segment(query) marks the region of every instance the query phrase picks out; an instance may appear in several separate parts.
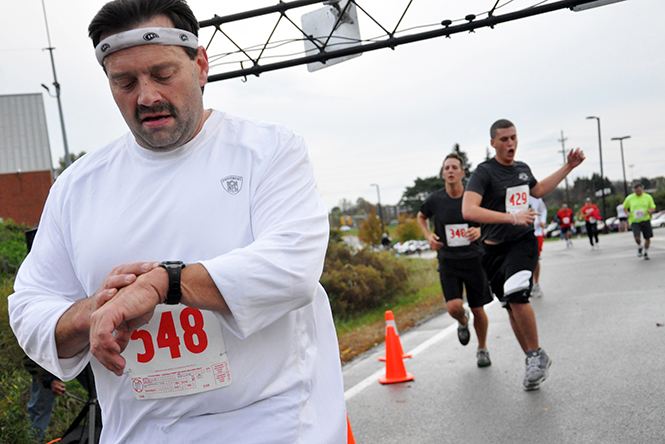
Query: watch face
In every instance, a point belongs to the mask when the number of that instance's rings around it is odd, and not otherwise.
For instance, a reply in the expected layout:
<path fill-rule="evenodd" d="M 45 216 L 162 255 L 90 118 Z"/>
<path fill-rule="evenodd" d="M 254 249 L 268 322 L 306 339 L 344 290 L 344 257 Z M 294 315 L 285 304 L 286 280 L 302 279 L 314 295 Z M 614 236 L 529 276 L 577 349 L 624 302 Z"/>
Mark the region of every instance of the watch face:
<path fill-rule="evenodd" d="M 169 268 L 174 268 L 178 267 L 183 268 L 185 264 L 181 261 L 165 261 L 160 264 L 160 265 L 164 265 L 168 267 Z"/>

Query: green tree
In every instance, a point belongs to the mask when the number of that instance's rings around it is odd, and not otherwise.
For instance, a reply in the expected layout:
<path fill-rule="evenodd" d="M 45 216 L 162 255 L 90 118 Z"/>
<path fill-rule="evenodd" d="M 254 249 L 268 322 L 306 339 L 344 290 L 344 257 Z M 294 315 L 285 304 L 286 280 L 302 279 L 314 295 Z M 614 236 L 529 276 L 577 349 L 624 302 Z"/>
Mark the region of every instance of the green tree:
<path fill-rule="evenodd" d="M 442 177 L 443 160 L 446 156 L 442 156 L 441 162 L 438 175 L 422 179 L 418 177 L 412 187 L 407 187 L 401 198 L 400 203 L 408 208 L 409 212 L 415 215 L 419 211 L 420 207 L 429 195 L 445 186 L 445 181 Z M 455 153 L 463 159 L 465 172 L 464 185 L 472 174 L 471 165 L 465 152 L 461 150 L 459 144 L 455 144 L 451 152 Z"/>
<path fill-rule="evenodd" d="M 422 204 L 430 194 L 444 187 L 446 182 L 439 176 L 433 176 L 422 179 L 417 177 L 414 184 L 412 187 L 408 187 L 402 196 L 400 203 L 407 207 L 409 212 L 414 215 L 418 212 Z"/>
<path fill-rule="evenodd" d="M 58 169 L 57 167 L 55 171 L 56 173 L 56 177 L 60 175 L 65 169 L 66 167 L 65 162 L 65 158 L 64 156 L 59 159 L 59 164 Z M 70 163 L 73 163 L 87 153 L 83 151 L 77 155 L 73 153 L 70 153 Z"/>
<path fill-rule="evenodd" d="M 382 235 L 381 223 L 374 210 L 371 210 L 367 219 L 363 220 L 358 231 L 358 239 L 364 244 L 369 246 L 378 245 L 381 243 Z"/>
<path fill-rule="evenodd" d="M 422 232 L 415 218 L 411 214 L 407 213 L 403 213 L 398 219 L 399 223 L 394 232 L 394 237 L 400 242 L 405 242 L 409 240 L 414 240 L 422 238 Z"/>

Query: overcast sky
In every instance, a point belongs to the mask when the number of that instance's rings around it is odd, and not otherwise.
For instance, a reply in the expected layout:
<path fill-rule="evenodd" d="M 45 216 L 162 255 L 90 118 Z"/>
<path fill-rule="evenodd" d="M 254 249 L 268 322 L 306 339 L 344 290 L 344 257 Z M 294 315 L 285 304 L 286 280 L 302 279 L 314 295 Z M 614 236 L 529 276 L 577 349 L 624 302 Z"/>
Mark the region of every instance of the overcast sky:
<path fill-rule="evenodd" d="M 225 80 L 207 85 L 204 100 L 206 107 L 284 124 L 306 137 L 320 190 L 329 209 L 345 199 L 355 202 L 358 196 L 376 204 L 378 183 L 383 205 L 396 204 L 405 190 L 416 178 L 437 175 L 443 158 L 457 142 L 468 155 L 473 167 L 484 160 L 489 143 L 488 127 L 498 118 L 508 118 L 516 124 L 519 140 L 518 159 L 526 161 L 540 180 L 562 165 L 560 133 L 564 131 L 566 148 L 582 147 L 588 158 L 570 177 L 587 176 L 600 171 L 597 125 L 586 116 L 600 116 L 605 175 L 614 181 L 623 179 L 619 143 L 610 138 L 631 135 L 624 142 L 626 178 L 665 176 L 665 32 L 661 31 L 665 7 L 664 0 L 630 0 L 582 12 L 562 10 L 467 33 L 375 51 L 314 73 L 301 66 L 262 74 L 259 78 Z M 46 5 L 70 152 L 93 151 L 128 131 L 110 95 L 108 85 L 87 35 L 87 26 L 104 0 L 44 0 Z M 56 101 L 39 85 L 53 82 L 41 0 L 4 1 L 0 20 L 0 94 L 43 93 L 54 165 L 64 152 Z M 406 27 L 435 23 L 489 10 L 495 0 L 415 0 L 403 23 Z M 190 5 L 200 20 L 276 4 L 278 0 L 189 0 Z M 393 28 L 408 0 L 359 0 L 361 5 Z M 271 26 L 244 24 L 242 42 L 258 43 L 271 32 Z M 377 28 L 362 14 L 358 14 L 362 39 L 380 35 Z M 537 0 L 515 0 L 502 11 L 519 9 L 535 4 Z M 201 43 L 208 43 L 210 29 L 201 31 Z M 301 12 L 288 12 L 297 23 Z M 303 14 L 321 6 L 302 9 Z"/>

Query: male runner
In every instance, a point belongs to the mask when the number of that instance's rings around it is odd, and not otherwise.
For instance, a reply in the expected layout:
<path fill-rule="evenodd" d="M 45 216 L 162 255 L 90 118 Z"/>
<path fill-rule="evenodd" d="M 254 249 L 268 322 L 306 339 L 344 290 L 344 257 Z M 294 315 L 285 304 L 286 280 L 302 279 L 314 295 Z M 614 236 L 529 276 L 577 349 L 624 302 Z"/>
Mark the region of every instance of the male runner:
<path fill-rule="evenodd" d="M 638 257 L 644 256 L 644 260 L 649 260 L 648 251 L 650 244 L 650 240 L 653 235 L 650 219 L 652 214 L 655 212 L 656 206 L 651 195 L 643 192 L 643 188 L 641 183 L 634 184 L 634 193 L 627 196 L 623 204 L 626 211 L 628 212 L 632 230 L 638 247 Z M 643 249 L 641 243 L 641 233 L 645 240 Z"/>
<path fill-rule="evenodd" d="M 571 248 L 573 244 L 571 239 L 572 235 L 573 217 L 573 213 L 566 203 L 562 204 L 562 208 L 558 210 L 557 215 L 559 219 L 560 223 L 561 231 L 566 241 L 566 248 Z"/>
<path fill-rule="evenodd" d="M 535 179 L 527 164 L 515 160 L 517 137 L 515 126 L 508 120 L 503 119 L 494 123 L 490 130 L 491 144 L 496 150 L 495 157 L 480 164 L 472 176 L 463 197 L 463 214 L 465 219 L 478 221 L 484 224 L 482 238 L 484 251 L 483 264 L 489 280 L 491 289 L 507 310 L 515 336 L 526 355 L 526 370 L 523 385 L 526 390 L 536 390 L 547 377 L 551 361 L 539 344 L 535 314 L 529 300 L 538 257 L 537 240 L 533 234 L 533 223 L 538 215 L 528 207 L 528 196 L 541 197 L 553 190 L 568 174 L 584 160 L 584 154 L 579 148 L 569 153 L 566 164 L 557 171 L 540 182 Z"/>
<path fill-rule="evenodd" d="M 492 365 L 486 346 L 486 341 L 488 322 L 483 306 L 492 301 L 481 260 L 482 250 L 478 242 L 480 235 L 480 229 L 477 223 L 466 221 L 462 215 L 462 198 L 464 190 L 462 179 L 465 174 L 462 158 L 455 153 L 451 153 L 444 159 L 442 177 L 445 181 L 445 187 L 429 196 L 422 206 L 417 216 L 418 224 L 433 250 L 438 251 L 440 281 L 448 311 L 458 322 L 458 337 L 462 345 L 467 345 L 470 338 L 468 313 L 463 306 L 463 285 L 466 289 L 467 300 L 474 317 L 474 326 L 478 339 L 477 364 L 480 368 Z M 435 220 L 435 233 L 430 233 L 429 221 L 433 216 Z"/>
<path fill-rule="evenodd" d="M 628 216 L 624 208 L 623 202 L 618 205 L 616 209 L 617 213 L 617 217 L 619 218 L 619 232 L 625 232 L 627 231 L 628 223 Z"/>
<path fill-rule="evenodd" d="M 585 220 L 586 229 L 590 244 L 591 244 L 591 249 L 594 250 L 598 248 L 598 242 L 599 244 L 598 236 L 597 221 L 601 219 L 601 216 L 598 207 L 594 204 L 591 203 L 591 199 L 587 197 L 584 205 L 580 211 L 580 214 Z M 593 243 L 595 238 L 595 244 Z"/>

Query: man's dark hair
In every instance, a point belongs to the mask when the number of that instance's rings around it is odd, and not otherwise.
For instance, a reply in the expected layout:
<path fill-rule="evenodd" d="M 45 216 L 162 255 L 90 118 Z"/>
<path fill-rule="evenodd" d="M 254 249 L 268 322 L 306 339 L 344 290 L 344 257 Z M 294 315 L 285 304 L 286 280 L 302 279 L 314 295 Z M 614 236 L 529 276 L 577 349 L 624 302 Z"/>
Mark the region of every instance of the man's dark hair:
<path fill-rule="evenodd" d="M 450 159 L 451 158 L 456 159 L 459 161 L 461 170 L 464 170 L 464 162 L 462 158 L 457 153 L 453 152 L 449 154 L 444 158 L 444 159 L 442 167 L 442 171 L 443 171 L 443 167 L 445 164 L 446 160 Z"/>
<path fill-rule="evenodd" d="M 164 16 L 170 19 L 175 28 L 186 30 L 197 36 L 199 27 L 198 22 L 192 11 L 185 0 L 114 0 L 105 4 L 94 17 L 88 28 L 89 35 L 95 47 L 99 44 L 102 34 L 120 32 L 131 29 L 158 16 Z M 196 57 L 197 49 L 182 47 L 193 61 Z"/>
<path fill-rule="evenodd" d="M 513 123 L 506 119 L 499 119 L 501 120 L 498 120 L 491 126 L 490 131 L 491 139 L 494 140 L 499 129 L 505 129 L 510 128 L 515 126 Z"/>

